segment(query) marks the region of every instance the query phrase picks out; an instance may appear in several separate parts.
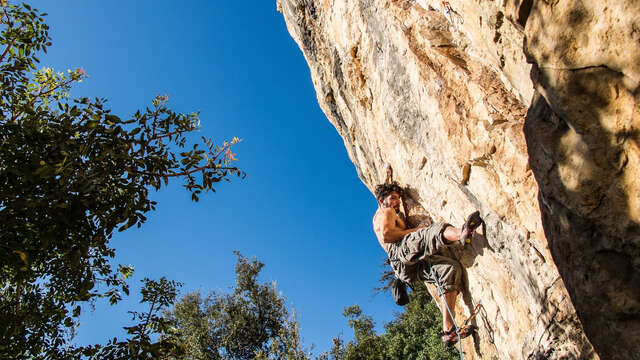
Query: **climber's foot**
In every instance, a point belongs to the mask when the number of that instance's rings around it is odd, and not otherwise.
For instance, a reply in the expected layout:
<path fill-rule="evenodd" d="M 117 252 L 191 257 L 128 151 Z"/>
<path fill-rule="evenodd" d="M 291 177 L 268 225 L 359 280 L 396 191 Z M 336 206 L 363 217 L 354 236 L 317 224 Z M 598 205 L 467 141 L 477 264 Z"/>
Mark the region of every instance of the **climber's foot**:
<path fill-rule="evenodd" d="M 461 245 L 465 246 L 464 245 L 471 242 L 471 237 L 474 231 L 481 225 L 483 221 L 478 210 L 469 216 L 464 224 L 461 229 L 461 233 L 459 241 Z"/>
<path fill-rule="evenodd" d="M 447 331 L 445 331 L 442 337 L 442 340 L 445 345 L 449 346 L 453 345 L 458 342 L 458 337 L 454 329 L 452 328 L 451 330 Z"/>
<path fill-rule="evenodd" d="M 447 345 L 453 345 L 458 342 L 458 335 L 455 330 L 456 329 L 452 327 L 450 330 L 444 332 L 442 337 L 442 341 Z M 467 337 L 471 334 L 471 330 L 473 330 L 469 327 L 465 327 L 460 329 L 459 328 L 460 338 L 463 339 Z"/>

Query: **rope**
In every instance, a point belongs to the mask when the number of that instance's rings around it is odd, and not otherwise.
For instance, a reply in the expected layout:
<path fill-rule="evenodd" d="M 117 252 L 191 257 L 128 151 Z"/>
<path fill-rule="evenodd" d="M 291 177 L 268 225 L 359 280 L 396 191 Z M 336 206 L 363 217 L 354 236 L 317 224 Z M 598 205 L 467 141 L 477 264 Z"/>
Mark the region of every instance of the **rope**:
<path fill-rule="evenodd" d="M 454 328 L 458 338 L 460 360 L 464 360 L 462 348 L 460 329 L 455 321 L 455 317 L 452 311 L 449 307 L 445 299 L 444 292 L 441 285 L 438 277 L 428 258 L 427 259 L 427 264 L 430 268 L 431 277 L 434 279 L 434 282 L 440 294 L 442 302 L 444 303 L 448 313 L 453 323 Z M 445 314 L 442 315 L 445 316 Z"/>
<path fill-rule="evenodd" d="M 430 270 L 431 276 L 439 292 L 443 302 L 451 319 L 458 338 L 460 360 L 464 360 L 462 348 L 462 340 L 460 330 L 466 328 L 468 324 L 476 315 L 481 306 L 479 302 L 472 313 L 465 321 L 462 328 L 458 327 L 453 312 L 449 307 L 445 299 L 443 290 L 438 277 L 429 259 L 427 257 L 426 262 Z M 390 162 L 386 162 L 383 166 L 385 174 L 385 184 L 389 184 L 393 182 L 393 169 Z M 484 221 L 482 222 L 483 228 L 483 233 L 485 232 L 484 227 L 485 226 Z M 448 2 L 443 1 L 443 5 L 445 2 L 448 6 Z M 410 284 L 409 285 L 413 291 L 413 289 Z"/>
<path fill-rule="evenodd" d="M 473 311 L 470 315 L 464 322 L 462 327 L 458 327 L 457 323 L 454 316 L 453 311 L 449 307 L 444 297 L 444 292 L 441 285 L 438 277 L 429 260 L 427 258 L 427 264 L 430 268 L 430 272 L 433 282 L 436 286 L 449 315 L 452 320 L 454 327 L 456 333 L 458 337 L 460 359 L 464 360 L 462 348 L 461 330 L 467 329 L 465 330 L 469 331 L 470 322 L 476 317 L 479 312 L 479 310 L 483 307 L 481 303 L 476 304 Z"/>

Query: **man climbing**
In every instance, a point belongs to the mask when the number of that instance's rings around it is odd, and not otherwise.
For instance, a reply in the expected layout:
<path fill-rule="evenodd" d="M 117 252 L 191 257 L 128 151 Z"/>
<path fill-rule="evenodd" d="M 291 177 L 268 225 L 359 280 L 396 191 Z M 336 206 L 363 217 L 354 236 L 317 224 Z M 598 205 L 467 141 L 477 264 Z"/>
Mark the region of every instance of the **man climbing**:
<path fill-rule="evenodd" d="M 374 231 L 380 244 L 387 254 L 394 272 L 399 279 L 408 283 L 412 283 L 418 280 L 427 281 L 430 277 L 430 270 L 427 264 L 427 259 L 441 283 L 444 295 L 440 302 L 440 309 L 443 319 L 443 342 L 450 344 L 459 341 L 453 321 L 447 310 L 447 305 L 453 314 L 457 294 L 462 290 L 462 272 L 460 263 L 454 259 L 440 255 L 440 251 L 443 247 L 459 243 L 463 245 L 469 238 L 482 221 L 477 211 L 470 215 L 462 228 L 458 229 L 446 223 L 424 223 L 415 228 L 407 228 L 405 222 L 398 216 L 403 190 L 396 182 L 378 185 L 375 190 L 375 195 L 379 205 L 373 219 Z M 460 334 L 461 338 L 467 337 L 470 332 L 463 328 Z"/>

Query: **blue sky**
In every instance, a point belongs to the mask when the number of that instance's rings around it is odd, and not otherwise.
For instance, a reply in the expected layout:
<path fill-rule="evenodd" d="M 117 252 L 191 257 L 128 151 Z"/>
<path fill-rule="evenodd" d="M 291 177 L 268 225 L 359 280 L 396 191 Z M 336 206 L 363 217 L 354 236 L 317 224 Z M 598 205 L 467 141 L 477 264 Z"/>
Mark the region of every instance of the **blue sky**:
<path fill-rule="evenodd" d="M 384 254 L 375 240 L 370 221 L 377 203 L 358 178 L 341 138 L 319 108 L 307 64 L 276 9 L 275 0 L 245 1 L 37 1 L 29 2 L 48 14 L 53 44 L 40 64 L 62 70 L 83 67 L 90 77 L 74 89 L 73 96 L 105 97 L 114 113 L 124 118 L 149 105 L 155 94 L 169 94 L 171 109 L 183 112 L 200 111 L 202 128 L 198 136 L 212 137 L 219 142 L 236 136 L 244 139 L 234 149 L 247 178 L 218 186 L 216 194 L 208 193 L 196 204 L 177 181 L 151 197 L 160 204 L 143 227 L 117 234 L 112 241 L 117 253 L 115 263 L 134 264 L 136 271 L 130 283 L 136 291 L 140 279 L 165 277 L 185 283 L 182 292 L 198 290 L 205 294 L 212 290 L 227 291 L 234 281 L 235 249 L 247 257 L 255 256 L 265 264 L 261 280 L 274 281 L 296 311 L 306 346 L 315 345 L 315 354 L 330 348 L 332 339 L 342 331 L 347 339 L 352 338 L 342 315 L 343 308 L 358 303 L 381 326 L 400 310 L 388 295 L 373 296 Z M 141 310 L 137 293 L 114 307 L 99 301 L 94 312 L 86 305 L 76 340 L 79 344 L 104 343 L 108 338 L 125 335 L 120 326 L 128 325 L 127 309 Z"/>

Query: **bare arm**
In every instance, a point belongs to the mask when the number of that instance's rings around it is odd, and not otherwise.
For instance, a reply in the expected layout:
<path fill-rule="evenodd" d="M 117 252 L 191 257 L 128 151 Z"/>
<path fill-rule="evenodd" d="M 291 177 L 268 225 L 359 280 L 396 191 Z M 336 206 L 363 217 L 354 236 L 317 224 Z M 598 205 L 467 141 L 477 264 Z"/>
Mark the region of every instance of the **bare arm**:
<path fill-rule="evenodd" d="M 384 243 L 394 243 L 401 240 L 404 236 L 418 229 L 419 228 L 405 229 L 399 226 L 398 225 L 398 217 L 395 212 L 392 208 L 388 208 L 381 211 L 382 233 L 382 239 Z"/>

